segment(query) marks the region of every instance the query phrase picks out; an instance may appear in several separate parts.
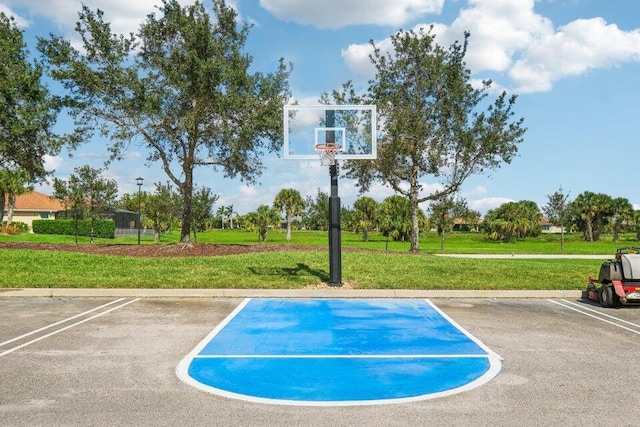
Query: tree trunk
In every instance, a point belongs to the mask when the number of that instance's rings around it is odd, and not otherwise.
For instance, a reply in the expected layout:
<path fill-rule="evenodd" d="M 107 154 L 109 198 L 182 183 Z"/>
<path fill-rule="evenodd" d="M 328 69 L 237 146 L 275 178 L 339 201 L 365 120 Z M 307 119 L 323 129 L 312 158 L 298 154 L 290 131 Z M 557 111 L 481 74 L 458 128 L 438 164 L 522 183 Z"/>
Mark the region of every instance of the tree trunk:
<path fill-rule="evenodd" d="M 592 218 L 587 217 L 586 222 L 586 240 L 592 242 L 594 241 L 593 230 L 593 225 L 591 219 Z"/>
<path fill-rule="evenodd" d="M 444 250 L 445 244 L 445 234 L 444 229 L 440 234 L 441 239 L 440 250 Z"/>
<path fill-rule="evenodd" d="M 288 243 L 291 239 L 291 221 L 292 223 L 291 217 L 287 217 L 287 229 L 286 240 Z"/>
<path fill-rule="evenodd" d="M 181 187 L 183 202 L 182 222 L 180 243 L 191 243 L 190 237 L 192 216 L 192 204 L 193 182 L 192 171 L 185 170 L 185 180 Z"/>
<path fill-rule="evenodd" d="M 418 167 L 413 165 L 410 183 L 410 199 L 411 221 L 410 251 L 411 252 L 420 252 L 419 243 L 419 232 L 418 209 L 419 209 L 418 202 L 418 193 L 419 189 L 418 180 Z"/>
<path fill-rule="evenodd" d="M 160 230 L 160 226 L 157 222 L 155 225 L 154 223 L 154 242 L 157 243 L 159 242 Z"/>
<path fill-rule="evenodd" d="M 564 226 L 561 226 L 561 251 L 564 251 Z"/>
<path fill-rule="evenodd" d="M 5 202 L 5 194 L 6 194 L 4 190 L 0 190 L 0 225 L 2 224 L 4 216 Z"/>
<path fill-rule="evenodd" d="M 15 211 L 16 198 L 15 194 L 9 191 L 8 196 L 7 218 L 7 226 L 11 225 L 13 219 L 14 209 Z"/>
<path fill-rule="evenodd" d="M 368 226 L 367 228 L 365 225 L 363 232 L 363 240 L 364 242 L 368 242 L 369 240 Z"/>

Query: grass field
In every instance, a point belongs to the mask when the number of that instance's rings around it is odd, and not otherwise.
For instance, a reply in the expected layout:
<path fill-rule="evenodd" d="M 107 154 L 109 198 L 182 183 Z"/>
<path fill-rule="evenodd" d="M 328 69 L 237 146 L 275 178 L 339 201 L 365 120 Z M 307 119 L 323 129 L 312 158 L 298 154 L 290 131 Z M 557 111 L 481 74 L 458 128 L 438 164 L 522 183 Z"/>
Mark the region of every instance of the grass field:
<path fill-rule="evenodd" d="M 606 236 L 601 242 L 585 243 L 576 235 L 568 236 L 564 253 L 560 251 L 559 236 L 551 235 L 509 243 L 488 241 L 483 235 L 468 233 L 454 233 L 447 237 L 444 251 L 440 251 L 439 237 L 431 233 L 423 235 L 421 241 L 422 254 L 414 255 L 408 253 L 409 244 L 405 242 L 387 242 L 383 236 L 373 235 L 369 242 L 363 242 L 360 236 L 343 232 L 342 239 L 343 247 L 371 249 L 365 252 L 343 251 L 342 272 L 343 281 L 354 288 L 381 289 L 545 289 L 571 290 L 584 288 L 589 275 L 597 274 L 601 260 L 551 259 L 465 259 L 434 257 L 433 253 L 561 254 L 600 254 L 611 257 L 617 247 L 638 245 L 630 234 L 617 243 Z M 137 257 L 92 255 L 66 252 L 13 249 L 0 249 L 0 288 L 29 287 L 232 288 L 300 288 L 321 284 L 327 280 L 329 273 L 326 232 L 295 232 L 291 244 L 318 246 L 318 250 L 273 252 L 217 257 L 145 258 Z M 198 234 L 198 243 L 256 244 L 256 234 L 239 231 L 217 231 Z M 0 236 L 0 242 L 19 242 L 74 243 L 74 236 L 48 236 L 23 234 L 19 236 Z M 286 246 L 284 232 L 271 232 L 267 242 Z M 112 240 L 99 240 L 95 243 L 137 244 L 136 236 Z M 165 235 L 160 244 L 177 242 L 177 235 Z M 151 237 L 144 237 L 143 244 L 152 245 Z M 87 244 L 88 239 L 82 238 L 78 244 Z"/>

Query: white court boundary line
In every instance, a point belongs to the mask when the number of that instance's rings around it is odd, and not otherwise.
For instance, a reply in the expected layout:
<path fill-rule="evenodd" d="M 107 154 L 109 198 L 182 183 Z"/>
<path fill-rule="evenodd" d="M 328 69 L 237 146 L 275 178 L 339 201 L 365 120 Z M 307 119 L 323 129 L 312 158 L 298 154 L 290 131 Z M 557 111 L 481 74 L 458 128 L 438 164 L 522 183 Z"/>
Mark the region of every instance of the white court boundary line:
<path fill-rule="evenodd" d="M 69 321 L 86 315 L 90 313 L 118 302 L 124 300 L 124 298 L 120 298 L 115 300 L 92 309 L 76 315 L 67 318 L 40 328 L 24 334 L 20 336 L 14 338 L 0 343 L 0 347 L 27 337 L 34 334 L 38 333 Z"/>
<path fill-rule="evenodd" d="M 364 406 L 407 403 L 435 399 L 471 390 L 485 384 L 498 375 L 502 368 L 503 359 L 457 323 L 427 299 L 423 300 L 453 326 L 487 353 L 470 355 L 460 354 L 438 355 L 421 355 L 425 358 L 442 358 L 457 359 L 470 358 L 487 359 L 490 368 L 482 375 L 476 379 L 462 386 L 448 390 L 415 396 L 398 398 L 344 401 L 323 401 L 293 400 L 264 398 L 241 394 L 203 384 L 189 375 L 189 366 L 194 359 L 221 358 L 238 358 L 243 357 L 238 355 L 223 355 L 211 357 L 199 354 L 210 341 L 253 299 L 248 297 L 213 330 L 188 354 L 182 359 L 176 368 L 176 373 L 179 379 L 185 383 L 205 392 L 224 397 L 256 403 L 292 406 L 332 407 L 337 406 Z M 368 358 L 395 358 L 400 359 L 419 358 L 420 355 L 393 355 L 389 356 L 379 355 L 312 355 L 288 356 L 278 355 L 251 355 L 250 358 L 294 358 L 298 359 L 309 358 L 341 358 L 345 359 Z M 321 299 L 332 299 L 330 298 L 317 298 Z"/>
<path fill-rule="evenodd" d="M 560 300 L 564 302 L 564 303 L 549 299 L 548 301 L 557 305 L 603 322 L 617 327 L 636 334 L 640 336 L 640 330 L 636 330 L 627 327 L 618 323 L 602 318 L 605 317 L 612 318 L 619 322 L 629 324 L 634 326 L 640 328 L 640 325 L 635 324 L 619 318 L 585 307 L 580 307 L 579 305 L 566 300 Z M 589 313 L 588 311 L 594 312 L 599 315 L 594 315 Z M 572 307 L 572 303 L 573 304 L 581 308 Z"/>
<path fill-rule="evenodd" d="M 0 352 L 0 357 L 2 357 L 27 346 L 72 328 L 109 313 L 118 309 L 126 306 L 141 299 L 142 298 L 137 298 L 132 300 L 90 317 L 74 323 L 45 335 L 39 337 L 15 347 L 9 349 L 1 353 Z"/>
<path fill-rule="evenodd" d="M 224 353 L 218 355 L 198 355 L 193 358 L 200 359 L 221 359 L 225 358 L 230 359 L 420 359 L 475 358 L 485 359 L 490 355 L 486 354 L 377 354 L 373 355 L 367 354 L 348 354 L 344 355 L 336 354 L 285 355 L 280 355 L 276 354 L 270 355 L 256 355 L 250 354 L 246 355 L 238 354 L 225 355 Z"/>

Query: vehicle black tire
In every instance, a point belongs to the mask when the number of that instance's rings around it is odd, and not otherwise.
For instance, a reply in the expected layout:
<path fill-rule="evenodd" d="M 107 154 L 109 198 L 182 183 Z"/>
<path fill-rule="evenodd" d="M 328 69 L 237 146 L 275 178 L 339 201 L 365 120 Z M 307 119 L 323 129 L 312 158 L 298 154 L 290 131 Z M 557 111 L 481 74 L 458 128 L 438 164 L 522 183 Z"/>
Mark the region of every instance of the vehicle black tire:
<path fill-rule="evenodd" d="M 607 308 L 611 308 L 619 306 L 619 297 L 615 293 L 612 285 L 602 285 L 599 291 L 599 298 L 601 305 Z"/>

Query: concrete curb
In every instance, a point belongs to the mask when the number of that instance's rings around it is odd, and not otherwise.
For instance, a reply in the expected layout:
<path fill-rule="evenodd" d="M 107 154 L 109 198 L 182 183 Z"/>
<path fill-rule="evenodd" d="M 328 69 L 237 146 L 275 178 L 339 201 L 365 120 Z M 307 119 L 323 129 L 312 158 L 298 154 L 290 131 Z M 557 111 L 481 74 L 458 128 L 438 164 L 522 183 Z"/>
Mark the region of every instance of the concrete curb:
<path fill-rule="evenodd" d="M 102 289 L 52 288 L 7 288 L 0 290 L 0 297 L 107 297 L 150 298 L 296 298 L 466 298 L 470 299 L 515 298 L 581 298 L 581 290 L 420 290 L 398 289 L 310 289 L 142 289 L 106 288 Z"/>

